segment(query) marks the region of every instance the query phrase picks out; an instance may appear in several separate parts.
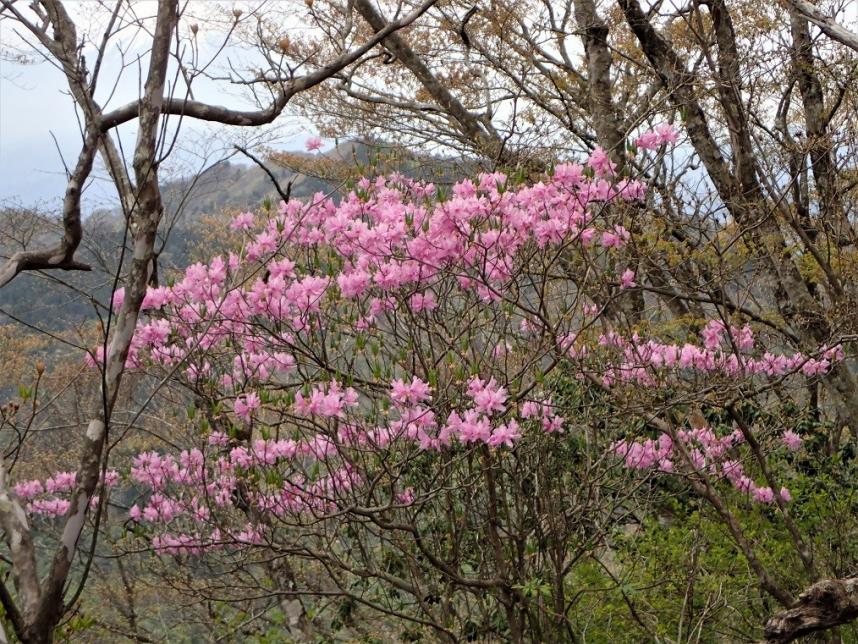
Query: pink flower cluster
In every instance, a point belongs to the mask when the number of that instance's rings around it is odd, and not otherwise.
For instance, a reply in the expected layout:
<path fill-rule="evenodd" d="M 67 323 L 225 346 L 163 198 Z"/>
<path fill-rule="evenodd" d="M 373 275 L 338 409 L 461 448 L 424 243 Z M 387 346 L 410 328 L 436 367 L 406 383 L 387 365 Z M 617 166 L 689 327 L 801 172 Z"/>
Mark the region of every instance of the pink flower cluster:
<path fill-rule="evenodd" d="M 14 487 L 15 494 L 23 501 L 27 501 L 25 509 L 30 515 L 40 515 L 50 517 L 65 516 L 70 506 L 69 500 L 55 495 L 72 493 L 76 486 L 76 472 L 58 472 L 44 481 L 37 479 L 19 482 Z M 116 485 L 119 479 L 119 473 L 114 470 L 107 470 L 102 481 L 107 489 Z M 91 505 L 97 505 L 100 498 L 96 495 L 91 499 Z"/>
<path fill-rule="evenodd" d="M 680 376 L 684 373 L 720 374 L 730 377 L 741 376 L 745 377 L 756 376 L 781 377 L 798 372 L 808 377 L 827 374 L 834 363 L 844 359 L 842 346 L 820 348 L 816 357 L 797 352 L 789 356 L 764 352 L 756 358 L 749 353 L 755 346 L 752 330 L 746 326 L 739 329 L 732 327 L 729 337 L 721 321 L 710 321 L 703 329 L 702 335 L 704 347 L 689 343 L 681 345 L 661 343 L 654 340 L 643 340 L 636 334 L 628 339 L 614 332 L 601 335 L 597 344 L 623 356 L 620 361 L 608 355 L 607 362 L 599 367 L 603 383 L 607 386 L 622 382 L 648 386 L 657 384 L 656 374 L 675 373 Z M 560 340 L 559 347 L 571 358 L 585 358 L 589 353 L 575 347 L 575 335 Z M 731 340 L 721 349 L 726 337 Z"/>
<path fill-rule="evenodd" d="M 617 221 L 600 221 L 601 205 L 611 200 L 641 200 L 646 192 L 643 183 L 628 180 L 612 181 L 612 168 L 604 152 L 595 151 L 588 163 L 598 176 L 590 178 L 581 164 L 559 164 L 547 180 L 530 186 L 512 187 L 502 173 L 480 175 L 476 181 L 460 181 L 448 200 L 437 199 L 435 186 L 394 175 L 388 178 L 365 179 L 339 203 L 320 194 L 306 203 L 291 201 L 265 221 L 249 212 L 238 213 L 230 227 L 247 233 L 242 251 L 187 267 L 183 278 L 173 285 L 148 289 L 142 311 L 158 313 L 152 320 L 141 319 L 126 361 L 127 368 L 140 368 L 152 363 L 168 368 L 188 362 L 185 372 L 189 379 L 221 378 L 228 395 L 241 394 L 251 379 L 264 383 L 296 365 L 295 335 L 321 332 L 330 322 L 321 314 L 324 303 L 339 296 L 353 303 L 361 313 L 352 329 L 370 331 L 386 313 L 406 302 L 413 313 L 426 314 L 439 308 L 438 292 L 475 294 L 486 304 L 499 301 L 516 272 L 518 256 L 534 246 L 569 245 L 592 249 L 595 240 L 599 240 L 603 254 L 620 248 L 630 240 L 630 232 Z M 302 271 L 289 256 L 323 249 L 338 260 L 325 274 L 308 265 Z M 209 358 L 212 351 L 239 348 L 231 373 L 225 373 Z M 270 336 L 259 332 L 258 321 L 285 327 L 284 336 Z M 103 348 L 98 346 L 86 359 L 93 366 L 103 363 Z M 631 287 L 634 278 L 627 273 L 622 276 L 623 287 Z M 117 308 L 125 298 L 121 288 L 113 299 Z M 242 417 L 247 417 L 246 400 L 238 403 Z M 256 270 L 256 279 L 246 281 L 247 270 Z"/>
<path fill-rule="evenodd" d="M 253 419 L 254 438 L 239 443 L 228 426 L 210 434 L 204 447 L 172 455 L 149 452 L 136 456 L 130 478 L 149 495 L 131 509 L 131 518 L 158 532 L 152 546 L 166 553 L 194 553 L 233 542 L 253 544 L 265 538 L 262 528 L 245 525 L 229 534 L 220 522 L 237 514 L 236 500 L 278 517 L 306 513 L 321 515 L 353 502 L 367 481 L 366 462 L 377 457 L 473 447 L 512 450 L 533 426 L 545 434 L 562 434 L 567 422 L 551 398 L 519 400 L 515 396 L 521 381 L 502 372 L 503 365 L 530 361 L 530 379 L 561 351 L 610 385 L 626 382 L 654 386 L 659 378 L 720 374 L 732 377 L 823 375 L 843 351 L 823 348 L 817 355 L 777 356 L 757 349 L 752 331 L 713 320 L 704 326 L 699 343 L 671 344 L 606 331 L 597 343 L 585 344 L 589 329 L 606 305 L 570 295 L 569 280 L 546 264 L 574 253 L 586 266 L 605 267 L 601 285 L 632 289 L 641 281 L 617 252 L 634 242 L 618 208 L 603 208 L 607 202 L 643 200 L 644 184 L 615 177 L 616 168 L 605 151 L 596 149 L 586 164 L 562 163 L 543 182 L 516 187 L 500 172 L 457 183 L 443 199 L 434 185 L 398 176 L 363 180 L 339 202 L 320 195 L 307 202 L 292 201 L 268 216 L 240 213 L 230 226 L 243 232 L 241 250 L 188 268 L 176 284 L 149 290 L 143 307 L 152 317 L 140 321 L 127 365 L 170 369 L 232 404 L 233 415 L 223 421 L 244 428 Z M 704 468 L 764 502 L 774 493 L 754 484 L 729 457 L 742 441 L 734 435 L 719 439 L 708 429 L 678 434 L 698 470 Z M 440 362 L 413 360 L 423 343 L 462 343 L 454 327 L 475 312 L 488 312 L 500 330 L 470 328 L 471 350 L 448 353 L 465 363 L 437 368 Z M 630 467 L 674 472 L 680 462 L 669 436 L 650 441 L 617 443 L 615 449 Z M 640 149 L 654 149 L 676 141 L 676 130 L 662 126 L 638 139 Z M 391 491 L 391 504 L 410 505 L 421 493 Z M 528 306 L 526 289 L 546 294 L 538 307 Z M 794 450 L 801 439 L 784 433 L 784 444 Z M 347 374 L 354 378 L 354 388 L 343 384 Z"/>
<path fill-rule="evenodd" d="M 646 132 L 639 136 L 635 141 L 636 147 L 645 150 L 653 150 L 662 146 L 676 143 L 678 139 L 678 132 L 671 124 L 662 124 L 655 127 L 654 130 Z"/>
<path fill-rule="evenodd" d="M 295 397 L 294 410 L 296 414 L 304 416 L 316 415 L 325 418 L 344 417 L 346 409 L 358 406 L 358 393 L 354 388 L 350 387 L 343 389 L 337 381 L 333 381 L 325 385 L 315 385 L 310 393 L 309 397 L 305 397 L 302 392 L 298 392 Z"/>
<path fill-rule="evenodd" d="M 409 384 L 404 383 L 402 379 L 394 379 L 391 383 L 391 390 L 390 397 L 395 403 L 407 405 L 411 405 L 431 400 L 430 388 L 427 383 L 414 376 Z"/>
<path fill-rule="evenodd" d="M 252 392 L 239 396 L 234 402 L 234 411 L 236 415 L 246 421 L 250 421 L 253 412 L 261 407 L 261 401 L 259 396 L 256 392 Z"/>
<path fill-rule="evenodd" d="M 177 460 L 170 455 L 162 455 L 155 452 L 144 453 L 135 458 L 130 478 L 136 483 L 146 486 L 151 492 L 145 504 L 132 506 L 129 512 L 131 518 L 141 523 L 168 524 L 181 519 L 194 524 L 205 524 L 210 521 L 212 509 L 228 509 L 233 507 L 241 471 L 291 464 L 295 458 L 324 458 L 333 450 L 321 446 L 323 442 L 318 439 L 299 444 L 292 440 L 255 440 L 250 448 L 240 445 L 229 448 L 219 436 L 208 442 L 223 449 L 208 455 L 197 449 L 182 452 Z M 328 476 L 311 483 L 298 475 L 284 485 L 277 497 L 285 508 L 295 511 L 319 510 L 335 484 Z M 259 497 L 261 509 L 269 509 L 270 498 L 266 501 Z M 336 481 L 342 482 L 342 475 L 338 475 Z M 348 482 L 352 483 L 357 479 L 350 477 Z"/>
<path fill-rule="evenodd" d="M 543 429 L 547 433 L 562 433 L 565 420 L 563 417 L 555 413 L 555 406 L 551 399 L 537 401 L 527 401 L 522 404 L 521 409 L 521 417 L 525 419 L 540 419 Z"/>
<path fill-rule="evenodd" d="M 255 218 L 252 212 L 242 212 L 235 216 L 230 224 L 230 228 L 234 230 L 247 230 L 252 229 L 255 223 Z"/>
<path fill-rule="evenodd" d="M 634 441 L 623 440 L 614 444 L 613 451 L 623 459 L 627 468 L 642 470 L 655 470 L 665 473 L 704 473 L 713 478 L 727 480 L 738 491 L 761 503 L 772 503 L 776 498 L 771 487 L 758 485 L 745 472 L 741 462 L 736 457 L 739 446 L 745 442 L 743 434 L 738 429 L 725 436 L 717 436 L 711 428 L 702 427 L 689 430 L 679 430 L 676 435 L 683 447 L 678 446 L 670 435 L 663 433 L 657 438 Z M 792 449 L 796 449 L 802 439 L 789 430 L 783 434 L 783 441 Z M 781 499 L 788 502 L 792 499 L 790 491 L 783 486 L 779 492 Z"/>
<path fill-rule="evenodd" d="M 194 555 L 228 546 L 257 545 L 264 543 L 263 534 L 259 527 L 247 523 L 243 529 L 235 532 L 223 531 L 219 528 L 213 528 L 207 535 L 198 531 L 191 533 L 168 533 L 155 535 L 150 542 L 154 551 L 170 555 Z"/>
<path fill-rule="evenodd" d="M 505 388 L 500 386 L 493 377 L 487 382 L 477 377 L 472 377 L 468 383 L 467 394 L 473 400 L 475 411 L 490 416 L 496 413 L 504 412 L 506 408 L 504 404 L 507 398 L 507 392 Z"/>
<path fill-rule="evenodd" d="M 523 435 L 515 417 L 499 423 L 491 419 L 506 413 L 507 390 L 494 379 L 470 378 L 467 395 L 473 406 L 460 414 L 453 410 L 440 430 L 433 411 L 422 405 L 431 402 L 431 387 L 417 376 L 407 382 L 400 377 L 390 382 L 389 396 L 399 415 L 385 425 L 369 429 L 352 421 L 348 412 L 358 407 L 358 395 L 352 388 L 344 389 L 335 381 L 314 387 L 309 397 L 296 396 L 296 413 L 336 420 L 334 436 L 324 433 L 309 434 L 304 440 L 280 439 L 256 439 L 248 445 L 236 444 L 224 433 L 213 433 L 208 437 L 209 453 L 196 449 L 181 452 L 178 458 L 155 452 L 143 452 L 134 458 L 130 479 L 151 491 L 145 503 L 132 506 L 128 514 L 134 521 L 153 526 L 196 525 L 194 533 L 163 533 L 152 546 L 169 554 L 193 554 L 221 547 L 227 540 L 219 530 L 207 533 L 199 527 L 214 523 L 213 510 L 225 512 L 235 505 L 237 487 L 246 472 L 256 470 L 280 473 L 282 485 L 250 492 L 259 509 L 280 517 L 290 514 L 310 513 L 317 516 L 337 509 L 345 497 L 362 484 L 362 477 L 344 458 L 347 449 L 383 449 L 402 441 L 412 442 L 421 450 L 438 450 L 451 447 L 454 440 L 465 446 L 479 442 L 494 448 L 513 448 Z M 523 404 L 521 418 L 541 419 L 545 432 L 560 431 L 563 419 L 552 413 L 553 404 L 550 400 Z M 413 491 L 394 500 L 408 506 L 414 499 Z M 314 463 L 322 466 L 316 478 L 309 475 Z"/>

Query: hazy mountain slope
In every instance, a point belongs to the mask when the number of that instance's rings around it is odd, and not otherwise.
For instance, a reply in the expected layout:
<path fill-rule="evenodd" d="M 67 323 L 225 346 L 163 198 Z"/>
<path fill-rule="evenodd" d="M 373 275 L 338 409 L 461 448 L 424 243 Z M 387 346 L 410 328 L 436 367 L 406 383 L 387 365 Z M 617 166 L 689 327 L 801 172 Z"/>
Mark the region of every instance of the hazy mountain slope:
<path fill-rule="evenodd" d="M 22 274 L 0 291 L 0 322 L 12 316 L 36 327 L 54 330 L 68 329 L 85 322 L 97 319 L 98 303 L 106 305 L 110 297 L 124 242 L 124 218 L 117 207 L 90 213 L 84 218 L 84 238 L 78 257 L 94 267 L 92 273 L 52 271 L 41 274 Z M 280 198 L 269 176 L 259 167 L 250 163 L 223 161 L 196 176 L 163 182 L 162 188 L 165 210 L 161 233 L 169 232 L 166 245 L 159 258 L 159 269 L 164 272 L 185 267 L 190 261 L 189 253 L 198 241 L 202 215 L 226 211 L 258 209 L 267 197 L 278 203 Z M 397 154 L 395 165 L 376 166 L 380 152 L 378 146 L 349 142 L 337 146 L 321 155 L 290 154 L 299 165 L 317 162 L 329 169 L 339 164 L 353 172 L 371 174 L 376 171 L 388 171 L 393 167 L 404 174 L 446 182 L 460 175 L 460 167 L 450 160 L 423 156 L 400 150 Z M 18 250 L 53 244 L 61 231 L 58 219 L 44 213 L 16 205 L 0 205 L 0 254 L 6 257 Z M 318 192 L 335 194 L 343 186 L 340 180 L 325 180 L 272 164 L 268 164 L 283 189 L 292 181 L 291 198 L 306 198 Z"/>

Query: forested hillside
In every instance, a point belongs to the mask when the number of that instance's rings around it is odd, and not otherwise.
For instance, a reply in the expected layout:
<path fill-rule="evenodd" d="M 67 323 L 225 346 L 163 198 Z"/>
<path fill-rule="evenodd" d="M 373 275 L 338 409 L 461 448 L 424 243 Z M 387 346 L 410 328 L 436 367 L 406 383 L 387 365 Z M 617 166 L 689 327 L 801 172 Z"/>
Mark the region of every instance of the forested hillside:
<path fill-rule="evenodd" d="M 421 158 L 400 150 L 394 157 L 388 147 L 375 144 L 343 143 L 331 149 L 321 159 L 302 154 L 280 156 L 280 162 L 267 162 L 266 167 L 275 177 L 251 162 L 221 161 L 196 175 L 163 182 L 165 223 L 158 237 L 159 268 L 165 277 L 174 276 L 205 255 L 207 228 L 215 221 L 227 221 L 230 214 L 259 208 L 264 202 L 276 203 L 280 200 L 274 180 L 295 199 L 305 199 L 317 193 L 336 196 L 342 191 L 347 177 L 360 174 L 372 157 L 411 175 L 430 174 L 450 183 L 458 170 L 455 162 L 425 155 Z M 81 260 L 93 267 L 91 272 L 24 274 L 4 288 L 0 299 L 1 317 L 10 316 L 42 328 L 55 331 L 97 319 L 99 307 L 109 301 L 123 246 L 129 248 L 121 206 L 102 208 L 83 217 L 84 243 L 80 251 Z M 4 257 L 50 241 L 63 227 L 50 203 L 31 207 L 8 202 L 0 208 L 0 247 Z"/>
<path fill-rule="evenodd" d="M 858 18 L 850 2 L 719 0 L 539 0 L 475 3 L 453 0 L 285 0 L 274 2 L 0 0 L 0 80 L 17 88 L 53 83 L 61 101 L 18 105 L 0 93 L 0 135 L 14 127 L 54 143 L 65 192 L 37 206 L 21 193 L 0 207 L 0 642 L 457 642 L 858 643 L 858 145 Z M 222 154 L 195 175 L 176 173 L 212 157 Z M 104 185 L 114 201 L 88 209 Z M 13 170 L 0 148 L 0 181 Z"/>

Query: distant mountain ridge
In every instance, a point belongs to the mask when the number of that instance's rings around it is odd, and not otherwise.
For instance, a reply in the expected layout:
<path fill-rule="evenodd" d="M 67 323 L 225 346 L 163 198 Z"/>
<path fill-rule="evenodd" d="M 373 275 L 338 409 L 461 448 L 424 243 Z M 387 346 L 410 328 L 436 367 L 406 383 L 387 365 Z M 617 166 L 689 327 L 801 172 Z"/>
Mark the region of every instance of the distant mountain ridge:
<path fill-rule="evenodd" d="M 84 218 L 84 240 L 78 252 L 78 259 L 93 266 L 93 272 L 50 271 L 44 274 L 21 274 L 0 291 L 0 323 L 13 317 L 37 327 L 54 331 L 70 328 L 97 317 L 94 301 L 107 305 L 113 288 L 115 272 L 123 243 L 124 219 L 119 207 L 98 209 Z M 198 239 L 200 219 L 203 215 L 232 210 L 257 210 L 267 198 L 276 203 L 281 199 L 272 181 L 264 170 L 248 161 L 239 163 L 227 160 L 215 164 L 198 175 L 163 182 L 161 188 L 165 211 L 164 223 L 176 220 L 163 252 L 159 258 L 159 266 L 168 269 L 181 269 L 190 263 L 190 250 Z M 58 220 L 52 220 L 43 214 L 15 206 L 0 206 L 0 228 L 5 227 L 12 232 L 28 224 L 39 231 L 26 242 L 29 248 L 53 244 L 61 231 Z M 406 175 L 443 182 L 452 181 L 462 176 L 461 167 L 453 161 L 400 150 L 396 169 Z M 291 158 L 310 163 L 315 159 L 348 165 L 366 167 L 368 174 L 379 168 L 372 164 L 385 146 L 349 141 L 318 155 L 290 153 Z M 271 163 L 265 163 L 284 191 L 291 180 L 291 198 L 302 199 L 320 192 L 336 195 L 342 188 L 342 182 L 325 180 Z M 21 245 L 12 242 L 17 236 L 9 234 L 0 238 L 0 251 L 7 256 L 21 249 Z"/>

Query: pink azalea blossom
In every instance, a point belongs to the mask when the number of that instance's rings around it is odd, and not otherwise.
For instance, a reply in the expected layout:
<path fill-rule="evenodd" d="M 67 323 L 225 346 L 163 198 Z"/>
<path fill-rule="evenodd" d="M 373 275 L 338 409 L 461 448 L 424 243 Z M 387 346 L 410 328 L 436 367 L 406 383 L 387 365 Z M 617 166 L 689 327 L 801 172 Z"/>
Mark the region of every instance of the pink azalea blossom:
<path fill-rule="evenodd" d="M 409 487 L 397 495 L 396 499 L 398 503 L 405 505 L 413 505 L 415 498 L 415 494 L 413 488 Z"/>
<path fill-rule="evenodd" d="M 704 342 L 704 346 L 708 349 L 714 349 L 720 346 L 724 334 L 726 329 L 724 324 L 719 320 L 710 320 L 705 326 L 701 332 L 702 337 Z"/>
<path fill-rule="evenodd" d="M 605 151 L 600 147 L 596 147 L 591 154 L 588 160 L 587 165 L 599 176 L 612 176 L 615 172 L 616 168 L 616 164 L 612 162 Z"/>
<path fill-rule="evenodd" d="M 360 180 L 354 193 L 333 199 L 325 194 L 281 204 L 256 222 L 248 212 L 235 217 L 234 229 L 249 230 L 233 253 L 189 266 L 173 283 L 148 291 L 126 365 L 162 370 L 231 404 L 240 422 L 256 418 L 257 432 L 248 440 L 232 439 L 222 431 L 200 436 L 197 448 L 135 455 L 127 482 L 144 490 L 146 502 L 129 513 L 154 531 L 150 542 L 160 553 L 187 553 L 261 543 L 269 535 L 262 526 L 231 523 L 239 497 L 255 511 L 298 525 L 303 513 L 314 520 L 355 505 L 365 484 L 387 492 L 405 506 L 423 493 L 407 488 L 396 496 L 413 471 L 395 472 L 419 450 L 431 469 L 430 452 L 445 452 L 444 467 L 455 467 L 471 446 L 493 448 L 499 461 L 526 436 L 541 446 L 578 426 L 565 421 L 577 408 L 537 390 L 546 365 L 574 359 L 574 377 L 600 382 L 624 396 L 622 387 L 691 389 L 721 382 L 744 384 L 775 378 L 803 379 L 827 373 L 844 356 L 842 347 L 821 347 L 809 354 L 756 347 L 752 329 L 706 319 L 699 337 L 678 325 L 658 334 L 663 325 L 643 325 L 638 335 L 603 319 L 595 285 L 609 281 L 631 289 L 637 277 L 630 267 L 616 277 L 598 272 L 621 261 L 617 251 L 632 240 L 618 218 L 626 210 L 603 205 L 640 199 L 646 187 L 624 179 L 614 180 L 611 159 L 599 149 L 589 161 L 591 172 L 576 164 L 559 164 L 552 176 L 531 185 L 518 185 L 493 172 L 457 183 L 444 201 L 434 198 L 435 188 L 401 175 Z M 647 470 L 647 476 L 710 477 L 712 482 L 763 504 L 777 499 L 771 489 L 759 486 L 741 466 L 750 461 L 741 431 L 714 425 L 680 428 L 674 434 L 652 434 L 648 426 L 612 447 L 615 458 L 631 470 Z M 61 471 L 45 481 L 25 481 L 14 487 L 30 511 L 52 516 L 63 510 L 76 481 Z M 589 259 L 598 279 L 582 286 L 578 303 L 549 262 L 559 251 L 575 260 Z M 663 128 L 641 135 L 641 149 L 676 141 L 675 130 Z M 389 465 L 392 476 L 386 483 L 361 468 L 368 462 Z M 271 426 L 255 413 L 271 393 Z M 361 392 L 329 379 L 350 374 L 360 383 Z M 801 437 L 788 430 L 782 440 L 791 449 L 801 446 Z M 296 392 L 292 408 L 285 407 L 285 392 Z M 509 395 L 505 379 L 528 401 Z M 95 352 L 93 366 L 104 360 Z"/>
<path fill-rule="evenodd" d="M 396 379 L 391 382 L 391 399 L 398 403 L 410 405 L 430 400 L 431 398 L 429 385 L 425 382 L 414 376 L 409 384 L 404 383 L 402 379 Z"/>
<path fill-rule="evenodd" d="M 770 487 L 756 487 L 752 493 L 754 500 L 761 503 L 772 503 L 774 500 L 774 493 Z"/>
<path fill-rule="evenodd" d="M 799 434 L 791 430 L 785 430 L 782 435 L 782 440 L 784 444 L 789 450 L 794 451 L 799 450 L 803 442 L 803 440 Z"/>
<path fill-rule="evenodd" d="M 112 301 L 112 309 L 117 312 L 121 309 L 123 303 L 125 298 L 125 287 L 120 287 L 115 290 L 113 294 Z"/>
<path fill-rule="evenodd" d="M 431 291 L 421 294 L 422 293 L 417 293 L 411 296 L 410 301 L 410 306 L 413 312 L 418 313 L 422 311 L 429 311 L 437 308 L 437 302 L 433 293 Z"/>
<path fill-rule="evenodd" d="M 518 425 L 515 420 L 510 420 L 507 424 L 497 426 L 493 431 L 487 442 L 489 446 L 494 447 L 506 446 L 512 448 L 521 437 Z"/>
<path fill-rule="evenodd" d="M 234 217 L 232 222 L 230 223 L 230 227 L 234 230 L 247 230 L 253 228 L 255 219 L 253 213 L 249 212 L 242 212 Z"/>
<path fill-rule="evenodd" d="M 620 289 L 626 289 L 638 286 L 634 280 L 636 274 L 632 270 L 627 268 L 621 275 L 620 284 Z"/>
<path fill-rule="evenodd" d="M 504 403 L 507 398 L 507 393 L 506 389 L 498 384 L 493 377 L 487 383 L 476 377 L 469 379 L 468 388 L 468 394 L 474 402 L 476 411 L 482 414 L 491 415 L 496 412 L 501 412 L 505 411 Z"/>
<path fill-rule="evenodd" d="M 254 392 L 251 392 L 235 399 L 234 404 L 234 410 L 237 416 L 248 422 L 250 421 L 253 411 L 261 407 L 261 401 L 258 394 Z"/>
<path fill-rule="evenodd" d="M 636 148 L 637 147 L 644 150 L 651 150 L 655 149 L 659 146 L 661 137 L 656 133 L 652 131 L 648 131 L 639 136 L 635 141 Z"/>
<path fill-rule="evenodd" d="M 678 131 L 670 124 L 664 123 L 655 127 L 654 132 L 659 136 L 659 145 L 667 145 L 676 143 L 678 139 Z"/>

